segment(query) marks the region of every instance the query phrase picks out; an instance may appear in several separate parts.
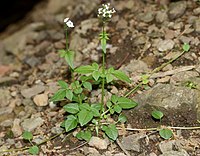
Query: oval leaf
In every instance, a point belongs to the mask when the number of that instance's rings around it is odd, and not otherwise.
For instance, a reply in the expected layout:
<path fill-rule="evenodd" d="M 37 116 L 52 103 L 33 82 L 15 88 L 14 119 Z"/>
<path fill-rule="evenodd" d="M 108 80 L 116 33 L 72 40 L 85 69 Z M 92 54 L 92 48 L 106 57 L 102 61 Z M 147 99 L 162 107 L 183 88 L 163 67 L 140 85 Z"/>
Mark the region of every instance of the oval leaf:
<path fill-rule="evenodd" d="M 61 80 L 59 80 L 58 83 L 61 87 L 61 88 L 66 89 L 68 89 L 68 85 L 65 81 Z"/>
<path fill-rule="evenodd" d="M 94 67 L 90 66 L 91 65 L 87 65 L 85 66 L 81 66 L 75 69 L 75 73 L 76 72 L 80 74 L 90 74 L 94 71 Z"/>
<path fill-rule="evenodd" d="M 159 132 L 160 136 L 165 139 L 167 140 L 167 139 L 171 138 L 173 134 L 171 130 L 167 129 L 161 129 Z"/>
<path fill-rule="evenodd" d="M 113 81 L 114 77 L 112 74 L 108 73 L 106 75 L 106 82 L 109 83 Z"/>
<path fill-rule="evenodd" d="M 114 107 L 114 111 L 118 113 L 119 113 L 123 110 L 122 109 L 119 105 L 115 105 Z"/>
<path fill-rule="evenodd" d="M 61 101 L 62 100 L 66 97 L 66 93 L 65 89 L 61 89 L 59 90 L 51 97 L 51 101 Z"/>
<path fill-rule="evenodd" d="M 99 71 L 95 71 L 92 73 L 92 77 L 96 80 L 94 81 L 98 81 L 98 80 L 100 76 L 100 75 Z"/>
<path fill-rule="evenodd" d="M 80 125 L 83 126 L 85 125 L 92 120 L 93 116 L 92 112 L 91 112 L 87 110 L 84 109 L 82 110 L 78 113 L 78 117 Z"/>
<path fill-rule="evenodd" d="M 72 101 L 73 95 L 72 91 L 68 89 L 67 91 L 66 89 L 66 98 L 70 100 L 71 101 Z"/>
<path fill-rule="evenodd" d="M 127 117 L 125 115 L 121 114 L 120 114 L 118 118 L 118 122 L 125 123 L 127 121 Z"/>
<path fill-rule="evenodd" d="M 123 72 L 118 70 L 116 70 L 111 73 L 118 79 L 125 82 L 130 83 L 131 81 L 127 75 Z"/>
<path fill-rule="evenodd" d="M 119 106 L 123 109 L 128 109 L 133 108 L 137 106 L 137 103 L 134 101 L 130 99 L 123 97 L 119 97 L 118 100 L 117 104 L 119 104 Z"/>
<path fill-rule="evenodd" d="M 73 129 L 77 127 L 77 118 L 75 116 L 71 115 L 70 114 L 67 118 L 67 120 L 65 122 L 65 128 L 66 132 L 68 132 Z"/>
<path fill-rule="evenodd" d="M 118 131 L 115 125 L 113 124 L 109 125 L 106 129 L 105 127 L 105 132 L 107 136 L 111 139 L 115 141 L 117 139 L 118 135 Z"/>
<path fill-rule="evenodd" d="M 62 108 L 66 111 L 66 112 L 74 114 L 78 113 L 79 109 L 79 107 L 77 103 L 70 103 L 66 105 Z"/>
<path fill-rule="evenodd" d="M 89 82 L 83 82 L 83 84 L 84 88 L 85 88 L 91 91 L 92 89 L 92 84 Z"/>
<path fill-rule="evenodd" d="M 38 155 L 39 154 L 39 150 L 38 146 L 33 146 L 29 148 L 28 151 L 30 154 L 34 155 Z"/>
<path fill-rule="evenodd" d="M 23 139 L 27 140 L 31 140 L 33 137 L 32 133 L 28 131 L 24 131 L 22 135 Z"/>
<path fill-rule="evenodd" d="M 157 110 L 153 110 L 155 111 L 152 111 L 151 115 L 156 119 L 160 120 L 163 116 L 164 116 L 162 112 Z"/>
<path fill-rule="evenodd" d="M 74 52 L 72 51 L 67 51 L 65 54 L 65 59 L 68 64 L 71 68 L 72 69 L 74 69 L 73 60 L 74 62 Z"/>
<path fill-rule="evenodd" d="M 185 52 L 188 52 L 190 49 L 190 45 L 188 43 L 184 43 L 183 47 L 182 47 Z"/>

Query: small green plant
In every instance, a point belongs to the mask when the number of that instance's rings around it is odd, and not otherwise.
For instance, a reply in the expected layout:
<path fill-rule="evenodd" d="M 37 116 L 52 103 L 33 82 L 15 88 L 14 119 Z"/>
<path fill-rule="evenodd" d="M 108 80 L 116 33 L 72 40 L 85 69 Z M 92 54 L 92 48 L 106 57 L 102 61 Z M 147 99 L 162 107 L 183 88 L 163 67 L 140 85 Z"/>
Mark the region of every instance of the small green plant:
<path fill-rule="evenodd" d="M 182 47 L 185 52 L 188 52 L 190 49 L 190 45 L 188 43 L 184 43 Z"/>
<path fill-rule="evenodd" d="M 197 84 L 191 81 L 187 81 L 185 84 L 185 86 L 191 89 L 197 89 Z"/>
<path fill-rule="evenodd" d="M 159 128 L 158 131 L 159 131 L 159 135 L 164 139 L 166 139 L 166 140 L 171 138 L 173 134 L 171 130 L 167 128 Z M 151 114 L 152 116 L 152 117 L 158 120 L 160 120 L 161 123 L 161 119 L 162 119 L 164 115 L 163 112 L 162 112 L 158 110 L 154 110 L 154 112 L 153 110 Z"/>
<path fill-rule="evenodd" d="M 22 136 L 24 140 L 28 140 L 32 146 L 30 148 L 29 146 L 28 152 L 33 155 L 37 155 L 39 152 L 39 147 L 38 146 L 33 144 L 31 140 L 33 139 L 33 137 L 32 133 L 28 131 L 24 131 L 22 135 Z"/>
<path fill-rule="evenodd" d="M 109 100 L 105 101 L 106 90 L 105 89 L 105 85 L 110 85 L 111 82 L 117 80 L 117 79 L 125 82 L 130 83 L 131 81 L 126 74 L 119 70 L 115 70 L 113 67 L 109 68 L 106 67 L 107 42 L 109 38 L 105 28 L 106 24 L 110 21 L 113 13 L 115 13 L 115 8 L 110 9 L 110 3 L 104 4 L 98 10 L 98 16 L 102 24 L 102 30 L 99 36 L 101 46 L 102 50 L 102 66 L 95 62 L 90 65 L 80 66 L 75 69 L 73 64 L 74 56 L 74 52 L 68 49 L 68 41 L 67 28 L 72 27 L 71 20 L 69 23 L 69 19 L 64 20 L 65 24 L 66 36 L 66 48 L 59 51 L 61 53 L 61 57 L 64 57 L 70 68 L 73 76 L 75 72 L 80 77 L 73 77 L 72 82 L 68 83 L 62 80 L 58 82 L 60 89 L 52 96 L 51 100 L 54 102 L 62 101 L 66 101 L 66 104 L 63 108 L 67 115 L 65 121 L 60 125 L 68 132 L 77 128 L 81 129 L 77 133 L 76 137 L 81 140 L 89 141 L 94 130 L 98 136 L 100 130 L 106 134 L 111 140 L 115 141 L 118 136 L 118 131 L 116 127 L 116 123 L 123 123 L 127 121 L 127 119 L 122 113 L 122 109 L 130 109 L 136 107 L 137 103 L 130 99 L 116 95 L 112 95 Z M 101 100 L 91 104 L 89 96 L 91 91 L 94 84 L 98 84 L 99 87 L 101 87 Z M 109 122 L 108 118 L 111 118 L 114 114 L 118 115 L 118 120 L 113 122 Z"/>

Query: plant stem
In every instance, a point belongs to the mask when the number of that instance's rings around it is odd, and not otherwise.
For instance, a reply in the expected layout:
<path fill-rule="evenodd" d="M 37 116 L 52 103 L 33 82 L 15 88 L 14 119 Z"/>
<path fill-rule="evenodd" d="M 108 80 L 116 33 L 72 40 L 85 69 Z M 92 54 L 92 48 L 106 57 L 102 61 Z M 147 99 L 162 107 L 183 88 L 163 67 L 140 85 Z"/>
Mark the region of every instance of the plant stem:
<path fill-rule="evenodd" d="M 64 26 L 65 33 L 66 43 L 66 51 L 70 50 L 69 49 L 68 44 L 68 35 L 67 26 Z"/>
<path fill-rule="evenodd" d="M 102 51 L 102 75 L 103 73 L 102 82 L 102 91 L 101 95 L 102 93 L 101 100 L 101 114 L 102 114 L 104 106 L 104 101 L 105 91 L 104 86 L 105 88 L 105 76 L 104 78 L 105 74 L 105 54 L 103 50 Z M 103 21 L 103 24 L 102 33 L 105 34 L 105 25 Z"/>

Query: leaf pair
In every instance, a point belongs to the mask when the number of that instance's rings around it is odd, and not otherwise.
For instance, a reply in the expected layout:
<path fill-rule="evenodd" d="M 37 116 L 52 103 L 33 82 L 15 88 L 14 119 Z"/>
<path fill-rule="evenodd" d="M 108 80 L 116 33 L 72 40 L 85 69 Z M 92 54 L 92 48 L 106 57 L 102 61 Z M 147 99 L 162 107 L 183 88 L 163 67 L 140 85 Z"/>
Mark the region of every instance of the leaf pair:
<path fill-rule="evenodd" d="M 58 51 L 60 53 L 60 57 L 66 58 L 65 59 L 66 61 L 71 68 L 72 69 L 74 69 L 74 63 L 73 65 L 74 59 L 74 54 L 76 54 L 72 51 L 71 50 L 67 51 L 63 49 Z"/>
<path fill-rule="evenodd" d="M 115 95 L 112 95 L 111 98 L 112 99 L 108 101 L 106 105 L 109 109 L 111 114 L 112 114 L 116 113 L 114 112 L 121 113 L 122 109 L 128 109 L 133 108 L 137 106 L 137 103 L 134 101 L 130 99 L 123 97 L 119 97 Z"/>
<path fill-rule="evenodd" d="M 108 39 L 108 34 L 104 31 L 103 30 L 101 34 L 100 32 L 100 36 L 101 46 L 104 54 L 106 54 L 106 49 L 107 41 L 109 38 Z"/>

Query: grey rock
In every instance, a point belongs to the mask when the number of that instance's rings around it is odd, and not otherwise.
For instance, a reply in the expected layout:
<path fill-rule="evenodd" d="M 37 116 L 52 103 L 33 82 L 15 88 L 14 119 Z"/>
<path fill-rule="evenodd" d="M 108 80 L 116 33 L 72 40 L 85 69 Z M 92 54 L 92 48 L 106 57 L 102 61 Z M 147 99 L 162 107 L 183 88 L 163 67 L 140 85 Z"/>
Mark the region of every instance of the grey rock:
<path fill-rule="evenodd" d="M 156 22 L 159 23 L 163 23 L 163 22 L 168 20 L 168 17 L 167 12 L 163 11 L 158 11 L 156 15 Z"/>
<path fill-rule="evenodd" d="M 159 84 L 157 85 L 151 89 L 150 89 L 143 94 L 139 95 L 136 96 L 135 99 L 139 104 L 137 108 L 140 108 L 146 105 L 155 106 L 167 109 L 171 109 L 186 108 L 190 109 L 195 110 L 197 105 L 197 94 L 195 91 L 185 87 L 180 86 L 176 86 L 168 84 Z"/>
<path fill-rule="evenodd" d="M 173 40 L 169 39 L 165 40 L 160 40 L 162 41 L 158 42 L 157 47 L 158 50 L 162 52 L 167 51 L 173 49 L 173 48 L 175 44 Z"/>
<path fill-rule="evenodd" d="M 184 150 L 182 151 L 168 151 L 158 156 L 189 156 L 189 154 Z"/>
<path fill-rule="evenodd" d="M 25 60 L 24 60 L 26 64 L 27 64 L 31 67 L 34 67 L 40 63 L 40 61 L 37 57 L 33 56 L 25 58 Z"/>
<path fill-rule="evenodd" d="M 114 156 L 127 156 L 123 153 L 116 153 L 118 154 L 114 154 Z"/>
<path fill-rule="evenodd" d="M 123 137 L 121 143 L 124 148 L 124 149 L 128 150 L 132 150 L 138 152 L 140 152 L 140 146 L 139 139 L 145 136 L 144 135 L 143 133 L 141 134 L 136 134 L 130 135 L 126 137 Z"/>
<path fill-rule="evenodd" d="M 195 15 L 200 15 L 200 7 L 197 8 L 193 10 L 193 11 Z"/>
<path fill-rule="evenodd" d="M 173 20 L 174 19 L 176 19 L 180 17 L 185 13 L 187 6 L 186 2 L 184 1 L 178 1 L 180 2 L 175 2 L 170 4 L 169 9 L 169 13 L 168 11 L 169 18 Z"/>
<path fill-rule="evenodd" d="M 32 131 L 36 128 L 41 126 L 44 122 L 44 120 L 40 117 L 35 118 L 25 119 L 21 124 L 22 128 L 27 131 Z"/>
<path fill-rule="evenodd" d="M 194 26 L 195 32 L 200 33 L 200 18 L 196 19 L 194 22 Z"/>
<path fill-rule="evenodd" d="M 57 41 L 63 39 L 64 39 L 64 33 L 56 31 L 57 30 L 49 30 L 48 33 L 50 36 L 52 40 Z"/>
<path fill-rule="evenodd" d="M 1 90 L 0 88 L 0 100 L 1 102 L 0 107 L 4 107 L 8 105 L 11 99 L 10 91 L 6 88 L 2 88 Z"/>
<path fill-rule="evenodd" d="M 30 88 L 21 90 L 21 94 L 26 98 L 30 98 L 33 97 L 33 96 L 38 94 L 44 91 L 45 90 L 45 86 L 41 85 L 36 85 Z"/>
<path fill-rule="evenodd" d="M 105 139 L 101 139 L 97 137 L 95 137 L 93 136 L 90 140 L 88 144 L 93 147 L 96 147 L 98 149 L 107 149 L 108 143 Z"/>
<path fill-rule="evenodd" d="M 166 141 L 168 142 L 164 141 L 160 142 L 158 146 L 159 146 L 159 150 L 163 153 L 168 151 L 172 151 L 173 149 L 174 144 L 174 140 L 170 140 L 172 141 Z"/>
<path fill-rule="evenodd" d="M 152 22 L 154 19 L 154 14 L 152 12 L 149 12 L 145 13 L 140 13 L 138 16 L 139 20 L 140 20 L 146 23 Z"/>
<path fill-rule="evenodd" d="M 172 78 L 169 80 L 175 83 L 179 82 L 183 82 L 195 77 L 198 77 L 199 75 L 199 73 L 195 71 L 185 71 L 177 73 L 170 77 Z"/>
<path fill-rule="evenodd" d="M 17 137 L 21 135 L 22 133 L 22 129 L 20 125 L 21 120 L 17 118 L 15 120 L 14 118 L 12 129 L 12 131 L 15 137 Z"/>

